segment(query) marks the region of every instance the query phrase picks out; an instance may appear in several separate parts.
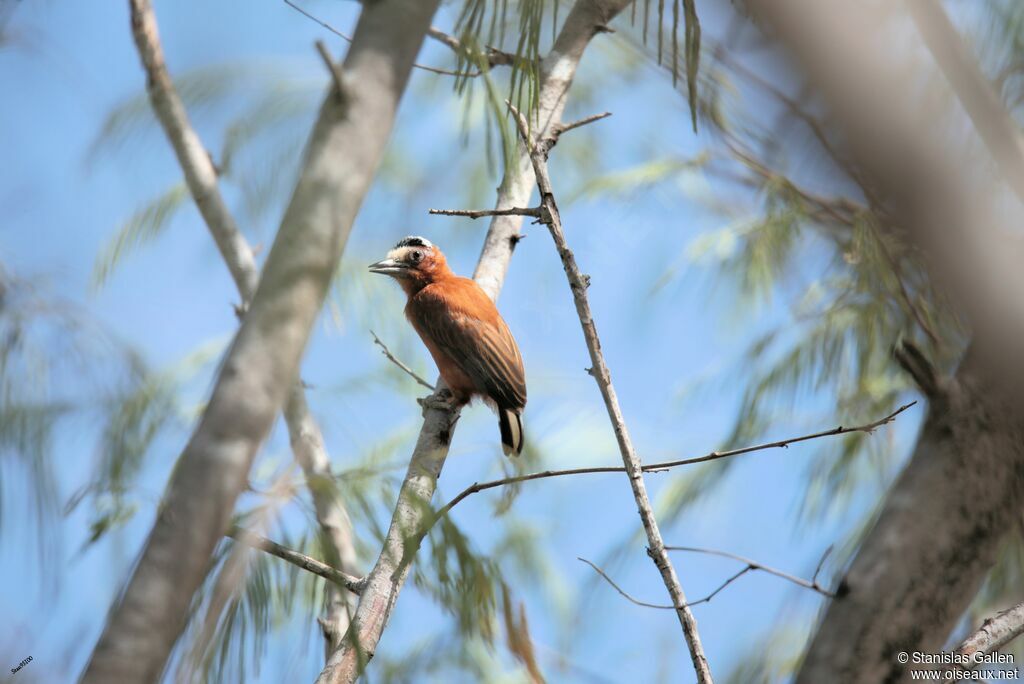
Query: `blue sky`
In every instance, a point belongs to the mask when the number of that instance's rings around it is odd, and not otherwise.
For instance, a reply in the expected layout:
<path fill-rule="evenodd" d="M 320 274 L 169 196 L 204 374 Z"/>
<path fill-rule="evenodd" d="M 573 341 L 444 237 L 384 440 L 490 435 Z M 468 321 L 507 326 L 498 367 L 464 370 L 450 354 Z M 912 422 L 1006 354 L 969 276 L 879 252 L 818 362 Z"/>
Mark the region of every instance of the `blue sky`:
<path fill-rule="evenodd" d="M 195 209 L 181 211 L 160 239 L 130 255 L 102 290 L 91 287 L 92 264 L 116 229 L 140 205 L 181 176 L 161 133 L 153 126 L 117 150 L 89 151 L 109 110 L 143 90 L 143 77 L 129 35 L 126 3 L 20 3 L 12 18 L 17 44 L 0 51 L 0 75 L 10 95 L 1 109 L 0 260 L 21 277 L 39 278 L 56 295 L 77 303 L 158 369 L 177 363 L 201 345 L 228 340 L 236 324 L 231 305 L 238 298 Z M 589 294 L 605 352 L 634 441 L 645 462 L 701 454 L 716 448 L 728 433 L 740 398 L 736 361 L 755 333 L 785 314 L 779 304 L 768 304 L 752 315 L 734 310 L 729 290 L 682 257 L 693 238 L 722 224 L 693 197 L 702 179 L 685 176 L 625 194 L 606 192 L 561 204 L 569 241 L 592 284 Z M 673 614 L 630 605 L 575 557 L 599 559 L 619 540 L 638 531 L 639 523 L 626 477 L 593 475 L 527 484 L 511 515 L 534 530 L 550 564 L 550 579 L 538 580 L 509 569 L 507 577 L 527 606 L 541 664 L 555 681 L 596 681 L 588 672 L 613 680 L 692 682 L 688 656 Z M 60 681 L 79 673 L 102 627 L 106 611 L 148 531 L 163 483 L 188 434 L 188 423 L 157 440 L 140 482 L 142 510 L 123 530 L 78 553 L 89 532 L 84 509 L 60 521 L 60 552 L 49 575 L 40 569 L 31 527 L 15 492 L 0 532 L 0 641 L 11 668 L 30 654 L 34 662 L 10 680 Z M 359 270 L 406 233 L 424 234 L 445 249 L 456 272 L 471 273 L 487 223 L 428 216 L 428 207 L 490 207 L 498 177 L 468 177 L 482 153 L 483 135 L 463 136 L 459 105 L 445 78 L 416 71 L 404 100 L 390 151 L 394 164 L 373 188 L 357 220 L 343 265 Z M 597 387 L 583 370 L 589 363 L 572 300 L 550 238 L 541 226 L 526 226 L 527 238 L 517 249 L 499 305 L 524 351 L 530 391 L 526 430 L 541 452 L 540 469 L 619 461 Z M 401 384 L 359 381 L 387 364 L 372 343 L 370 326 L 414 368 L 433 378 L 434 366 L 403 318 L 398 287 L 343 277 L 336 288 L 340 320 L 327 315 L 317 324 L 302 370 L 337 468 L 389 436 L 399 462 L 411 452 L 419 410 Z M 668 542 L 729 550 L 798 574 L 810 575 L 823 550 L 848 528 L 868 502 L 856 502 L 851 513 L 811 527 L 795 525 L 805 466 L 821 444 L 745 456 L 721 487 L 678 519 L 661 521 Z M 555 191 L 568 198 L 585 180 L 669 156 L 691 156 L 709 143 L 692 133 L 685 102 L 664 74 L 644 64 L 615 75 L 606 66 L 630 54 L 602 36 L 583 64 L 569 117 L 610 109 L 615 115 L 552 152 Z M 308 89 L 314 101 L 327 79 L 311 43 L 321 37 L 340 55 L 345 45 L 279 1 L 157 2 L 162 41 L 173 74 L 222 63 L 258 65 Z M 814 613 L 819 597 L 755 572 L 694 610 L 712 668 L 724 676 L 764 633 L 791 620 L 798 631 Z M 448 498 L 473 481 L 501 475 L 495 419 L 485 408 L 465 412 L 439 487 Z M 271 638 L 260 681 L 311 681 L 317 671 L 322 645 L 299 628 L 300 615 Z M 425 635 L 450 627 L 452 619 L 410 587 L 401 597 L 378 654 L 398 657 Z M 96 426 L 83 419 L 61 429 L 53 451 L 64 500 L 88 479 L 96 461 Z M 481 551 L 501 540 L 507 520 L 491 518 L 495 494 L 479 494 L 457 507 L 453 516 Z M 618 583 L 646 601 L 665 602 L 664 590 L 641 545 L 633 544 L 628 560 L 609 567 Z M 722 559 L 676 554 L 676 568 L 690 598 L 705 596 L 738 567 Z M 775 438 L 832 426 L 807 422 L 820 409 L 812 400 L 769 431 Z M 891 440 L 901 452 L 910 444 L 922 412 L 917 407 L 875 439 Z M 353 27 L 357 4 L 320 1 L 309 8 L 344 30 Z M 222 144 L 224 112 L 194 113 L 200 135 L 214 151 Z M 280 207 L 245 225 L 254 243 L 269 243 Z M 201 403 L 214 369 L 209 365 L 184 388 L 185 404 Z M 263 464 L 283 463 L 288 443 L 279 424 L 267 445 Z M 451 56 L 427 44 L 419 61 L 448 66 Z M 647 477 L 654 499 L 674 481 L 675 473 Z M 667 267 L 682 263 L 682 275 L 662 289 L 653 287 Z M 561 652 L 578 667 L 559 672 L 551 654 Z M 301 140 L 311 119 L 308 113 L 290 124 Z M 450 28 L 455 12 L 449 6 L 434 23 Z M 684 392 L 698 377 L 709 381 L 695 392 Z M 243 198 L 230 188 L 227 197 L 237 206 Z"/>

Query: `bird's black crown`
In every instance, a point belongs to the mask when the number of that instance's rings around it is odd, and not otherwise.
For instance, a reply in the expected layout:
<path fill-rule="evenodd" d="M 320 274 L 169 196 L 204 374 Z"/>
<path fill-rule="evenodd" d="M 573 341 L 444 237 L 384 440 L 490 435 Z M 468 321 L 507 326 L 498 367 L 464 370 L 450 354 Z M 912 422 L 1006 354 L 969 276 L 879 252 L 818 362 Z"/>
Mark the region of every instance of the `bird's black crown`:
<path fill-rule="evenodd" d="M 431 242 L 425 238 L 420 236 L 407 236 L 399 241 L 395 246 L 396 249 L 404 247 L 415 247 L 432 248 L 433 246 Z"/>

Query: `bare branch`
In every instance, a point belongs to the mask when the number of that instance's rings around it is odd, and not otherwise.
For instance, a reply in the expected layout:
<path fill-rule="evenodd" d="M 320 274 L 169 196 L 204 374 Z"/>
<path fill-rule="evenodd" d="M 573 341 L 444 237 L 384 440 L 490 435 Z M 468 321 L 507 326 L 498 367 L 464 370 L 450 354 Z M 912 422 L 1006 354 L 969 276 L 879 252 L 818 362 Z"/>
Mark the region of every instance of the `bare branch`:
<path fill-rule="evenodd" d="M 448 47 L 457 54 L 463 54 L 472 57 L 478 56 L 470 53 L 457 38 L 432 26 L 428 33 L 429 37 L 443 44 Z M 514 54 L 503 51 L 490 46 L 486 46 L 484 54 L 489 67 L 514 65 L 518 61 L 523 61 Z"/>
<path fill-rule="evenodd" d="M 784 448 L 792 444 L 819 438 L 859 432 L 871 434 L 874 430 L 895 420 L 898 415 L 917 403 L 916 401 L 905 405 L 881 419 L 862 425 L 851 427 L 839 427 L 829 430 L 773 442 L 726 451 L 715 452 L 699 457 L 642 465 L 641 470 L 645 472 L 662 472 L 675 467 L 694 464 L 774 448 Z M 598 473 L 627 472 L 624 466 L 597 466 L 558 470 L 552 470 L 498 479 L 481 483 L 475 483 L 467 487 L 438 511 L 436 517 L 439 518 L 446 514 L 456 505 L 469 496 L 478 492 L 502 486 L 528 481 L 565 476 Z"/>
<path fill-rule="evenodd" d="M 236 526 L 227 531 L 226 536 L 255 549 L 259 549 L 288 562 L 302 569 L 317 575 L 334 584 L 350 591 L 355 594 L 359 594 L 365 584 L 365 578 L 358 578 L 340 571 L 321 561 L 286 547 L 260 535 Z"/>
<path fill-rule="evenodd" d="M 315 41 L 315 46 L 325 65 L 331 75 L 335 88 L 337 97 L 342 100 L 345 95 L 343 76 L 339 65 L 335 62 L 324 42 L 319 39 Z"/>
<path fill-rule="evenodd" d="M 832 551 L 832 547 L 827 548 L 821 557 L 811 580 L 807 580 L 787 573 L 742 556 L 719 550 L 696 547 L 676 546 L 666 546 L 666 550 L 698 553 L 728 558 L 746 564 L 746 571 L 752 571 L 761 570 L 802 587 L 812 590 L 832 599 L 836 595 L 818 583 L 817 578 L 825 561 Z M 708 601 L 712 597 L 717 591 L 707 598 Z M 700 602 L 691 602 L 692 605 Z"/>
<path fill-rule="evenodd" d="M 817 574 L 832 548 L 827 549 L 818 564 L 818 570 L 812 580 L 807 580 L 738 555 L 718 550 L 694 547 L 666 546 L 667 551 L 685 551 L 726 557 L 744 563 L 744 567 L 730 576 L 706 596 L 685 604 L 689 607 L 709 602 L 728 586 L 747 573 L 760 570 L 778 577 L 804 588 L 810 589 L 827 597 L 834 598 L 835 594 L 827 590 L 817 582 Z M 666 604 L 653 604 L 637 599 L 624 590 L 610 578 L 606 572 L 589 560 L 579 557 L 577 559 L 587 564 L 604 579 L 621 595 L 636 605 L 663 610 L 673 610 L 677 606 Z"/>
<path fill-rule="evenodd" d="M 964 669 L 974 669 L 984 661 L 977 654 L 989 654 L 1005 646 L 1024 632 L 1024 603 L 1020 603 L 985 620 L 979 629 L 964 640 L 952 653 L 968 657 L 970 664 Z"/>
<path fill-rule="evenodd" d="M 667 610 L 673 610 L 677 607 L 673 605 L 654 604 L 642 601 L 634 597 L 625 591 L 608 576 L 601 568 L 591 561 L 581 557 L 577 557 L 578 560 L 583 562 L 588 565 L 611 585 L 618 593 L 631 602 L 639 606 Z"/>
<path fill-rule="evenodd" d="M 136 47 L 147 76 L 147 89 L 153 109 L 169 140 L 184 174 L 187 186 L 217 245 L 244 300 L 250 299 L 255 290 L 258 277 L 252 252 L 241 238 L 241 234 L 218 188 L 217 171 L 210 156 L 189 121 L 186 110 L 173 85 L 166 66 L 155 17 L 150 0 L 131 0 L 131 27 Z"/>
<path fill-rule="evenodd" d="M 830 430 L 810 434 L 795 438 L 718 452 L 712 452 L 704 456 L 700 457 L 662 463 L 651 467 L 669 468 L 677 466 L 705 462 L 771 448 L 787 448 L 792 444 L 824 437 L 860 432 L 871 434 L 878 428 L 894 421 L 897 416 L 911 407 L 917 404 L 916 400 L 900 407 L 882 419 L 863 425 L 851 427 L 839 426 Z"/>
<path fill-rule="evenodd" d="M 565 124 L 560 124 L 554 127 L 553 136 L 557 137 L 564 133 L 579 127 L 584 126 L 597 121 L 611 116 L 612 112 L 605 112 L 590 116 Z"/>
<path fill-rule="evenodd" d="M 287 5 L 335 35 L 350 43 L 352 42 L 352 38 L 329 23 L 318 18 L 290 0 L 283 0 Z M 416 63 L 412 67 L 440 75 L 460 77 L 475 77 L 480 75 L 480 72 L 472 73 L 473 72 L 466 73 L 453 71 Z M 335 71 L 333 67 L 331 71 L 333 76 Z M 337 81 L 336 74 L 334 79 Z"/>
<path fill-rule="evenodd" d="M 634 450 L 603 353 L 586 294 L 590 279 L 581 273 L 567 244 L 546 163 L 546 150 L 533 143 L 527 120 L 515 107 L 509 104 L 519 128 L 521 137 L 530 155 L 542 206 L 546 214 L 543 220 L 547 224 L 564 268 L 573 297 L 592 364 L 591 375 L 595 378 L 605 403 L 648 541 L 648 553 L 655 564 L 669 593 L 689 649 L 698 684 L 713 682 L 708 661 L 704 653 L 695 619 L 687 605 L 685 595 L 664 545 L 645 486 L 641 461 Z"/>
<path fill-rule="evenodd" d="M 485 210 L 459 210 L 437 209 L 430 209 L 429 214 L 435 215 L 456 216 L 467 217 L 473 219 L 484 217 L 503 216 L 527 216 L 540 219 L 542 215 L 539 207 L 522 208 L 518 207 L 510 207 L 512 208 Z"/>
<path fill-rule="evenodd" d="M 435 391 L 435 387 L 433 386 L 403 362 L 393 355 L 387 347 L 371 329 L 370 331 L 376 345 L 380 346 L 385 357 L 406 373 L 422 386 L 431 391 Z"/>

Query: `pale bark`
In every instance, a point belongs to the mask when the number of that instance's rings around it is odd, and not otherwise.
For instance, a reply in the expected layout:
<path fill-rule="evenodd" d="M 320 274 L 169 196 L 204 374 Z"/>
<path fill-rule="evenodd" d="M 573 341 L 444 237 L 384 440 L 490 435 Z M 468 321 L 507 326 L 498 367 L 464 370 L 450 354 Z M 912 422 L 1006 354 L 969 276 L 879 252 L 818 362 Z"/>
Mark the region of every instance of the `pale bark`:
<path fill-rule="evenodd" d="M 897 662 L 898 653 L 937 653 L 972 599 L 995 560 L 998 545 L 1019 514 L 1019 503 L 1024 493 L 1024 422 L 1020 413 L 1021 340 L 1024 318 L 1019 302 L 1022 280 L 1020 257 L 1006 228 L 1023 223 L 1019 206 L 1007 207 L 992 187 L 988 168 L 976 162 L 977 143 L 968 151 L 963 140 L 948 133 L 963 130 L 939 72 L 901 39 L 909 26 L 901 6 L 884 3 L 853 4 L 839 0 L 749 0 L 749 4 L 785 43 L 825 96 L 853 152 L 897 218 L 929 258 L 932 273 L 969 317 L 973 333 L 972 348 L 952 379 L 939 378 L 918 356 L 899 355 L 930 400 L 929 412 L 913 455 L 887 496 L 879 518 L 864 540 L 826 610 L 800 670 L 798 682 L 894 682 L 908 679 L 908 667 Z"/>
<path fill-rule="evenodd" d="M 186 182 L 230 272 L 242 299 L 242 312 L 248 309 L 259 279 L 253 250 L 236 225 L 219 191 L 216 169 L 208 152 L 188 119 L 186 110 L 172 82 L 163 57 L 154 14 L 148 2 L 131 0 L 133 34 L 147 77 L 147 88 L 154 111 L 170 142 L 185 176 Z M 325 448 L 321 431 L 310 411 L 300 382 L 296 382 L 289 394 L 284 414 L 294 455 L 306 477 L 320 530 L 320 539 L 329 565 L 345 572 L 356 573 L 356 558 L 351 523 L 333 484 L 330 459 Z M 325 588 L 325 608 L 319 622 L 325 637 L 325 653 L 329 654 L 336 648 L 346 629 L 356 602 L 355 595 L 329 583 Z M 332 73 L 337 73 L 337 67 L 331 62 Z"/>
<path fill-rule="evenodd" d="M 245 486 L 252 461 L 296 378 L 300 359 L 357 212 L 374 175 L 393 126 L 396 109 L 439 0 L 380 0 L 365 6 L 343 67 L 346 91 L 325 99 L 307 147 L 302 172 L 241 328 L 224 359 L 205 412 L 177 464 L 139 563 L 111 615 L 82 679 L 87 682 L 150 682 L 158 679 L 174 643 L 183 628 L 193 594 L 205 577 L 214 546 L 227 530 L 237 497 Z M 135 8 L 149 8 L 139 0 Z"/>
<path fill-rule="evenodd" d="M 401 590 L 416 552 L 432 517 L 428 506 L 447 455 L 457 413 L 433 407 L 424 407 L 424 422 L 403 483 L 384 545 L 374 567 L 369 574 L 348 634 L 317 680 L 318 684 L 353 682 L 373 656 Z M 545 131 L 560 120 L 577 67 L 592 38 L 628 4 L 628 0 L 578 0 L 570 12 L 549 54 L 542 62 L 536 130 Z M 492 299 L 497 299 L 518 239 L 522 216 L 499 216 L 492 220 L 473 276 Z M 517 159 L 499 186 L 496 208 L 502 209 L 525 205 L 529 201 L 535 181 L 528 151 L 520 145 Z"/>
<path fill-rule="evenodd" d="M 984 621 L 980 628 L 969 636 L 955 649 L 954 653 L 968 657 L 974 664 L 969 669 L 974 669 L 981 660 L 980 656 L 995 652 L 1019 636 L 1024 632 L 1024 602 L 1009 609 L 1002 611 L 995 616 Z"/>

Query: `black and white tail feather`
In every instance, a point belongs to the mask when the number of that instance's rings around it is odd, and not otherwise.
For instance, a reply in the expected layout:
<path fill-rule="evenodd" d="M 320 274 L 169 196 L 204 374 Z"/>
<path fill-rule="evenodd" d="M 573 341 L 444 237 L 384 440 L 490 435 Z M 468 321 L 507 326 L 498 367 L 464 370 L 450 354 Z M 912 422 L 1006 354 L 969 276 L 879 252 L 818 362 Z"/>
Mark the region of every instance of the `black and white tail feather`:
<path fill-rule="evenodd" d="M 501 435 L 502 449 L 505 456 L 517 456 L 522 453 L 524 442 L 524 434 L 521 416 L 519 412 L 511 409 L 499 409 L 497 411 L 499 419 L 499 426 Z"/>

